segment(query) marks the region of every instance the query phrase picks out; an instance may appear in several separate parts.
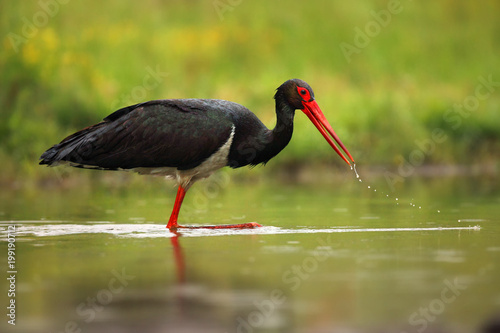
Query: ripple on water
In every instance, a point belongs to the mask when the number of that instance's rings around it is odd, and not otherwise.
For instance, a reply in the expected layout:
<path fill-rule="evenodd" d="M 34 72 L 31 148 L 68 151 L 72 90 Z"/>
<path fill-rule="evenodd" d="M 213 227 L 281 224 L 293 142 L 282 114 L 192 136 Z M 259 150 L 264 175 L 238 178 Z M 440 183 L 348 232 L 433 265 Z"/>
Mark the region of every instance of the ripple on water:
<path fill-rule="evenodd" d="M 30 236 L 40 237 L 74 235 L 75 234 L 110 234 L 118 237 L 133 238 L 157 238 L 164 237 L 169 238 L 176 235 L 165 228 L 164 224 L 141 223 L 121 224 L 111 223 L 104 221 L 99 221 L 96 223 L 90 222 L 83 224 L 55 223 L 52 221 L 43 221 L 45 224 L 22 221 L 15 221 L 16 227 L 16 236 L 25 240 Z M 181 230 L 177 233 L 186 237 L 220 236 L 229 235 L 254 235 L 258 234 L 265 235 L 288 234 L 331 233 L 366 232 L 407 232 L 430 231 L 463 230 L 480 230 L 479 226 L 424 227 L 414 228 L 367 228 L 351 227 L 325 228 L 321 229 L 306 227 L 293 229 L 282 228 L 271 226 L 265 226 L 260 228 L 250 229 L 189 229 Z M 14 223 L 11 221 L 0 221 L 0 238 L 6 239 L 8 233 L 7 226 Z"/>

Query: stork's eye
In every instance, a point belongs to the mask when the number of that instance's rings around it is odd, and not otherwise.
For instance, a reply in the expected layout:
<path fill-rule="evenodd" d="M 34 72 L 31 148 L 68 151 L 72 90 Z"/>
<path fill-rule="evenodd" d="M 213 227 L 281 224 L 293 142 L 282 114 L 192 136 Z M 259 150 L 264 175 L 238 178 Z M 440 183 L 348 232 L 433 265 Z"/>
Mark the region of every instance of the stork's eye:
<path fill-rule="evenodd" d="M 307 102 L 311 100 L 311 96 L 308 90 L 302 87 L 297 87 L 297 90 L 299 94 L 302 98 L 303 100 Z"/>

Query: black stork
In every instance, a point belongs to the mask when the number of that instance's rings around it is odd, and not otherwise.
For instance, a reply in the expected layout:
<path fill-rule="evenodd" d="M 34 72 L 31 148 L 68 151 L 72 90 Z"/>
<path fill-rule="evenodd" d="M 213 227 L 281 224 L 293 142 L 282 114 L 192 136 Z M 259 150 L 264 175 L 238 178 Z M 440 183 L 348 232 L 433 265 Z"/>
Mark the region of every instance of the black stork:
<path fill-rule="evenodd" d="M 270 130 L 249 110 L 243 106 L 230 101 L 211 99 L 179 99 L 155 100 L 126 107 L 118 110 L 108 116 L 101 122 L 83 129 L 69 136 L 43 153 L 40 163 L 52 166 L 66 164 L 75 167 L 104 170 L 130 170 L 142 174 L 166 176 L 177 180 L 178 190 L 173 209 L 167 227 L 172 230 L 179 228 L 194 228 L 177 225 L 179 211 L 186 192 L 194 182 L 209 176 L 218 169 L 227 166 L 234 168 L 250 165 L 264 164 L 280 152 L 289 142 L 292 135 L 295 110 L 299 109 L 303 111 L 342 159 L 350 165 L 349 161 L 336 146 L 332 139 L 336 141 L 354 164 L 353 158 L 327 121 L 315 100 L 313 91 L 307 83 L 297 78 L 285 82 L 277 89 L 275 97 L 277 120 L 275 128 Z M 259 227 L 258 222 L 231 225 L 205 226 L 200 228 L 248 228 Z"/>

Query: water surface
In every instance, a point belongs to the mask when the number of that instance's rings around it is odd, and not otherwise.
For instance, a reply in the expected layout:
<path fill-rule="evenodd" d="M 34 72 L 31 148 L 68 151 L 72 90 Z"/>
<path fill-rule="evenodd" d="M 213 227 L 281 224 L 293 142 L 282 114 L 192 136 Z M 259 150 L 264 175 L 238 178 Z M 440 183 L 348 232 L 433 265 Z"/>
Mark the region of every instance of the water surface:
<path fill-rule="evenodd" d="M 187 196 L 180 218 L 186 224 L 238 223 L 256 221 L 265 227 L 253 230 L 184 230 L 174 234 L 164 228 L 176 193 L 174 188 L 148 183 L 143 186 L 135 183 L 127 187 L 95 184 L 83 191 L 73 188 L 1 192 L 1 237 L 5 240 L 8 225 L 16 225 L 16 285 L 17 323 L 15 330 L 3 320 L 0 328 L 26 332 L 70 332 L 80 329 L 84 332 L 330 332 L 432 332 L 439 327 L 451 332 L 474 332 L 500 313 L 500 225 L 500 189 L 493 180 L 480 178 L 413 179 L 392 193 L 383 179 L 360 183 L 353 179 L 325 184 L 287 185 L 276 183 L 243 184 L 218 178 L 211 182 L 197 184 Z M 1 243 L 1 253 L 7 253 L 6 241 Z M 6 267 L 7 257 L 1 256 L 2 267 Z M 3 281 L 2 291 L 9 288 Z"/>

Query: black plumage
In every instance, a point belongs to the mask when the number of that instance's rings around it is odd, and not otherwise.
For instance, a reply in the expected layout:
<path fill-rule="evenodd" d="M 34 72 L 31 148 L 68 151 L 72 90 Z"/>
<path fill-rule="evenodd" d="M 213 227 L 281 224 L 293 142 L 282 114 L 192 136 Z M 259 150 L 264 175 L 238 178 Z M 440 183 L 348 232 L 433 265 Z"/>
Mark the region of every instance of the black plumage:
<path fill-rule="evenodd" d="M 76 132 L 52 147 L 41 156 L 40 164 L 53 165 L 62 162 L 69 162 L 74 166 L 83 166 L 111 170 L 144 167 L 175 167 L 181 170 L 189 169 L 197 166 L 219 149 L 229 136 L 234 125 L 235 135 L 229 156 L 228 166 L 236 167 L 267 162 L 275 154 L 263 148 L 272 141 L 272 132 L 248 109 L 236 103 L 222 100 L 187 99 L 177 100 L 156 100 L 127 107 L 114 112 L 99 123 Z M 291 138 L 291 131 L 288 137 L 281 150 Z"/>

